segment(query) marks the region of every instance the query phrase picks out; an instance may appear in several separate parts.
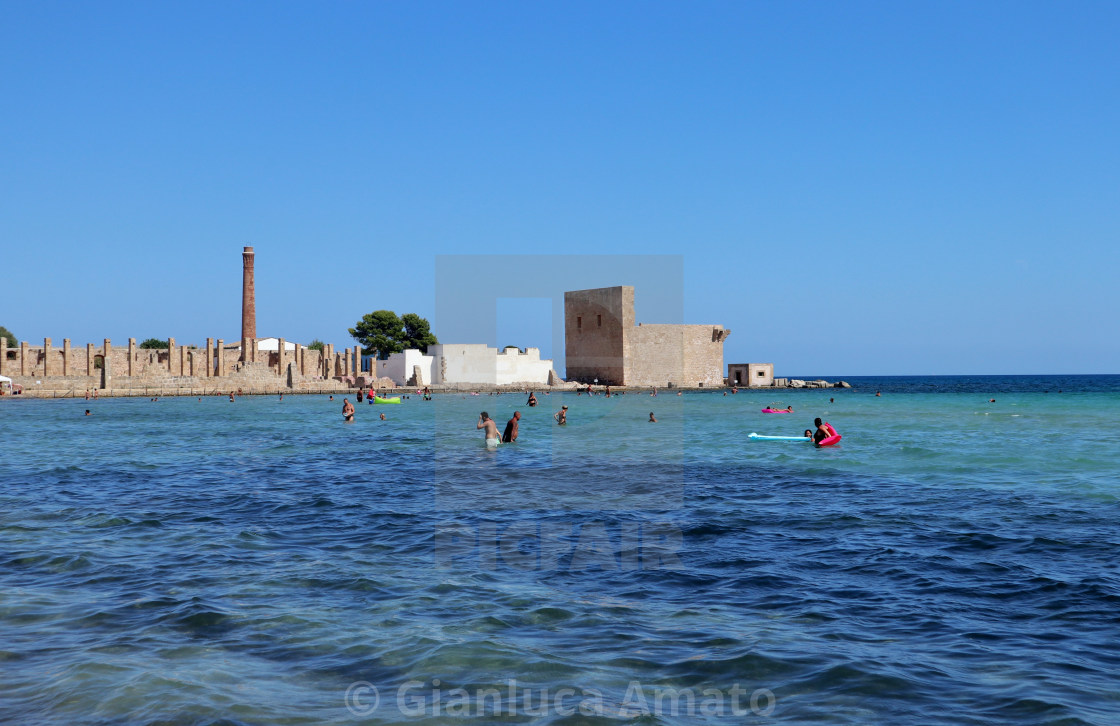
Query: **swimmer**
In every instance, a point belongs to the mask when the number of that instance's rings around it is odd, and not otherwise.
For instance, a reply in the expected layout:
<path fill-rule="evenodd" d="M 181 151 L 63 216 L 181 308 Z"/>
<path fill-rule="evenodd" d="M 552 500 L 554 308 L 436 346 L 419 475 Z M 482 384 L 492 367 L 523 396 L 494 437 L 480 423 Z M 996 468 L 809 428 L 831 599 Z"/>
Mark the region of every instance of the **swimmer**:
<path fill-rule="evenodd" d="M 350 403 L 348 399 L 344 399 L 343 403 L 342 412 L 344 419 L 347 423 L 353 422 L 355 410 L 353 404 Z"/>
<path fill-rule="evenodd" d="M 803 434 L 803 436 L 807 439 L 812 439 L 813 437 L 813 431 L 810 429 L 806 429 Z"/>
<path fill-rule="evenodd" d="M 656 423 L 657 421 L 654 415 L 654 412 L 650 412 L 649 417 L 649 421 L 647 422 Z"/>
<path fill-rule="evenodd" d="M 87 416 L 91 416 L 91 410 L 87 409 L 86 408 L 84 415 Z"/>
<path fill-rule="evenodd" d="M 499 445 L 500 439 L 496 424 L 489 416 L 487 412 L 483 411 L 480 416 L 475 429 L 485 429 L 484 435 L 487 448 L 495 448 Z"/>
<path fill-rule="evenodd" d="M 814 444 L 818 444 L 823 440 L 833 435 L 824 426 L 820 417 L 814 419 L 814 425 L 816 426 L 816 430 L 813 436 L 813 440 Z"/>
<path fill-rule="evenodd" d="M 380 420 L 383 421 L 387 420 L 386 417 L 385 413 L 381 413 L 380 416 Z"/>
<path fill-rule="evenodd" d="M 567 405 L 563 405 L 561 410 L 554 414 L 554 418 L 557 422 L 558 425 L 562 426 L 566 425 L 566 416 L 568 407 Z"/>
<path fill-rule="evenodd" d="M 511 443 L 516 441 L 518 436 L 519 422 L 521 416 L 519 412 L 515 411 L 512 418 L 508 421 L 501 439 L 502 443 Z"/>

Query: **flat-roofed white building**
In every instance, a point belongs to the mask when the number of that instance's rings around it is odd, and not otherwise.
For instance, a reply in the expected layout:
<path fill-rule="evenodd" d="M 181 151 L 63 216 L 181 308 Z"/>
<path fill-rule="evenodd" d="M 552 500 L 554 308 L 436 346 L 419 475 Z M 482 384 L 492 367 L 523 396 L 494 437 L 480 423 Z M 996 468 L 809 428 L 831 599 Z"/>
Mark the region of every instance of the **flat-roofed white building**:
<path fill-rule="evenodd" d="M 476 384 L 499 385 L 518 384 L 547 385 L 553 368 L 552 359 L 541 359 L 539 348 L 528 348 L 524 351 L 512 346 L 501 350 L 482 344 L 435 344 L 430 346 L 426 355 L 415 349 L 391 354 L 387 360 L 377 361 L 377 375 L 390 378 L 398 385 L 457 384 Z M 422 382 L 414 381 L 415 366 L 420 366 Z"/>

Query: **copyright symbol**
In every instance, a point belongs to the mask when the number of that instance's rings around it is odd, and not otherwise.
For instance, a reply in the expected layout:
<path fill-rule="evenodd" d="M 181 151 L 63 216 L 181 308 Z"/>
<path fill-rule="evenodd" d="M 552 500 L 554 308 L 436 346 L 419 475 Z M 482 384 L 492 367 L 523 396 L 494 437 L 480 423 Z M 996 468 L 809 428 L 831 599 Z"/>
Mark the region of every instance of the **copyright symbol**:
<path fill-rule="evenodd" d="M 366 681 L 358 681 L 350 684 L 345 693 L 345 702 L 347 710 L 354 716 L 366 716 L 372 713 L 379 707 L 379 693 L 377 688 L 372 684 Z"/>

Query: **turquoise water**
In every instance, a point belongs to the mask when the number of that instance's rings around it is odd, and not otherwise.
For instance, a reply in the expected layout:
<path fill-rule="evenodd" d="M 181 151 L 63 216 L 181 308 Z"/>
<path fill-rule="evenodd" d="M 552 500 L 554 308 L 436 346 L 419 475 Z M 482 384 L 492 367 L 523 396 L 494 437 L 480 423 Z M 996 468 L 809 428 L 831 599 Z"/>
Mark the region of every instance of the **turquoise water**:
<path fill-rule="evenodd" d="M 1120 610 L 1118 465 L 1120 377 L 851 379 L 856 389 L 594 397 L 553 394 L 529 410 L 522 395 L 414 397 L 397 406 L 359 406 L 355 424 L 342 423 L 339 402 L 320 396 L 138 400 L 1 401 L 0 409 L 0 722 L 25 724 L 175 724 L 536 723 L 1114 724 L 1120 721 Z M 515 408 L 523 413 L 520 442 L 487 452 L 475 424 L 482 409 L 503 423 Z M 746 434 L 799 435 L 819 415 L 845 435 L 839 446 L 823 449 L 792 442 L 748 442 Z M 556 427 L 550 417 L 562 402 L 570 406 L 568 427 Z M 794 405 L 793 415 L 765 415 L 761 407 Z"/>

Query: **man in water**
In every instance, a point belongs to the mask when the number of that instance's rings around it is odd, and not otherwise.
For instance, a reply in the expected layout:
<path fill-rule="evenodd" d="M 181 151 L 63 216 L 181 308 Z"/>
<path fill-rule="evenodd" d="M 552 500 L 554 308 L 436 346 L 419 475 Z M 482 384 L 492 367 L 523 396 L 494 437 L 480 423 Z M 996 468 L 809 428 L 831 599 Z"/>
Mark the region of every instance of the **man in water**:
<path fill-rule="evenodd" d="M 566 425 L 566 415 L 568 407 L 567 405 L 563 405 L 561 410 L 554 414 L 554 418 L 560 426 Z"/>
<path fill-rule="evenodd" d="M 348 399 L 344 399 L 342 410 L 342 413 L 346 422 L 353 422 L 355 410 L 353 404 L 350 403 Z"/>
<path fill-rule="evenodd" d="M 496 448 L 500 441 L 500 439 L 496 424 L 489 416 L 487 412 L 484 411 L 480 413 L 479 420 L 475 429 L 484 429 L 485 441 L 487 448 Z"/>
<path fill-rule="evenodd" d="M 502 443 L 510 443 L 515 442 L 518 436 L 519 419 L 521 417 L 519 412 L 515 411 L 512 418 L 508 421 L 501 439 Z"/>

